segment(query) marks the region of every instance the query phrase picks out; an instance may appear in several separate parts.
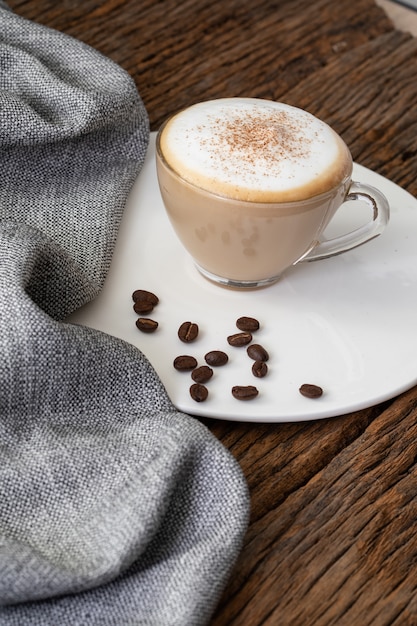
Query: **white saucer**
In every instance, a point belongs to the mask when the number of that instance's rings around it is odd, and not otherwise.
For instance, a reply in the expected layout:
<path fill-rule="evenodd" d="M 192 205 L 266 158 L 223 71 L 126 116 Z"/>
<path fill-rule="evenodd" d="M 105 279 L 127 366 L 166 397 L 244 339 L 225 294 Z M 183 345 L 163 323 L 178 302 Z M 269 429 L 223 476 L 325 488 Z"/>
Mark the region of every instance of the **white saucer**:
<path fill-rule="evenodd" d="M 186 413 L 228 420 L 263 422 L 301 421 L 335 416 L 365 408 L 395 396 L 417 383 L 417 334 L 416 330 L 417 292 L 417 201 L 408 193 L 386 179 L 359 165 L 354 165 L 354 179 L 378 187 L 387 197 L 391 206 L 391 221 L 382 235 L 370 242 L 349 252 L 326 260 L 300 264 L 290 269 L 277 284 L 261 290 L 239 292 L 216 286 L 201 276 L 178 241 L 166 216 L 158 190 L 154 160 L 155 136 L 153 132 L 146 161 L 129 198 L 119 235 L 111 268 L 104 289 L 97 299 L 74 314 L 68 321 L 87 325 L 128 341 L 142 350 L 159 374 L 175 406 Z M 213 349 L 223 350 L 229 354 L 229 364 L 215 370 L 213 378 L 206 384 L 210 395 L 205 402 L 197 403 L 189 396 L 190 374 L 176 371 L 171 363 L 178 354 L 192 354 L 204 365 L 204 354 Z M 254 336 L 254 341 L 263 345 L 269 353 L 269 374 L 263 379 L 254 378 L 245 348 L 231 348 L 226 337 L 238 331 L 234 322 L 242 315 L 256 317 L 262 326 Z M 133 312 L 131 294 L 136 289 L 147 289 L 158 295 L 160 302 L 150 316 L 160 323 L 154 334 L 143 334 L 135 326 L 137 315 Z M 177 330 L 182 321 L 197 322 L 201 334 L 196 342 L 186 345 L 178 339 Z M 231 397 L 233 385 L 255 385 L 259 391 L 258 398 L 244 402 Z M 306 399 L 298 391 L 303 382 L 321 385 L 325 392 L 320 399 Z M 356 217 L 341 211 L 333 222 L 332 231 L 349 229 Z"/>

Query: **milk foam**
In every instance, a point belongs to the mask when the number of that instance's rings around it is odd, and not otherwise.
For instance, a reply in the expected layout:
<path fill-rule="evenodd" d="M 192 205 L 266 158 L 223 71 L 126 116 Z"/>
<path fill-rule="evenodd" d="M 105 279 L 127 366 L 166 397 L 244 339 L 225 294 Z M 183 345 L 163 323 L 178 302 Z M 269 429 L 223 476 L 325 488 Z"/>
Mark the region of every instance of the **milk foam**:
<path fill-rule="evenodd" d="M 351 174 L 352 164 L 350 153 L 341 138 L 326 124 L 304 110 L 281 103 L 253 98 L 227 98 L 196 104 L 173 116 L 167 123 L 160 138 L 161 149 L 167 163 L 186 181 L 217 194 L 236 199 L 263 202 L 301 200 L 330 190 Z"/>

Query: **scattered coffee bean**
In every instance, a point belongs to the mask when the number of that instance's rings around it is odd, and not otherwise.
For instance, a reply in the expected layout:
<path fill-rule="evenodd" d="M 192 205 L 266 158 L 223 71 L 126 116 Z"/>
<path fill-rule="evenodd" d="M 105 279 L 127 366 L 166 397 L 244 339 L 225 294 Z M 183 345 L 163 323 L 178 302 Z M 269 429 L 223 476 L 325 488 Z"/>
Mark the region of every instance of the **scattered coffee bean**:
<path fill-rule="evenodd" d="M 197 361 L 194 356 L 186 355 L 180 355 L 175 358 L 173 364 L 174 368 L 180 371 L 186 371 L 193 370 L 197 365 Z"/>
<path fill-rule="evenodd" d="M 192 371 L 191 376 L 194 381 L 198 383 L 205 383 L 209 380 L 210 380 L 213 375 L 213 369 L 208 366 L 200 366 Z"/>
<path fill-rule="evenodd" d="M 236 347 L 240 347 L 246 345 L 252 341 L 252 334 L 249 332 L 241 332 L 228 336 L 227 339 L 229 345 Z"/>
<path fill-rule="evenodd" d="M 133 301 L 136 302 L 148 302 L 154 306 L 156 306 L 159 302 L 159 298 L 153 293 L 149 291 L 138 289 L 133 292 L 132 297 Z"/>
<path fill-rule="evenodd" d="M 239 330 L 252 332 L 258 330 L 260 326 L 259 322 L 257 319 L 250 317 L 242 316 L 244 317 L 240 317 L 236 322 L 236 325 Z"/>
<path fill-rule="evenodd" d="M 261 345 L 257 344 L 251 344 L 247 349 L 247 353 L 249 357 L 256 361 L 261 361 L 265 362 L 269 360 L 269 355 L 267 351 Z"/>
<path fill-rule="evenodd" d="M 255 361 L 252 367 L 252 372 L 254 376 L 258 378 L 262 378 L 266 376 L 268 372 L 268 368 L 267 364 L 263 361 L 256 360 L 258 361 Z"/>
<path fill-rule="evenodd" d="M 136 322 L 136 325 L 139 330 L 145 333 L 153 333 L 158 328 L 158 324 L 159 323 L 154 320 L 147 318 L 138 318 Z"/>
<path fill-rule="evenodd" d="M 214 350 L 207 353 L 204 358 L 207 364 L 211 366 L 221 366 L 225 365 L 228 361 L 228 356 L 225 352 L 218 350 Z"/>
<path fill-rule="evenodd" d="M 232 394 L 236 399 L 243 400 L 250 400 L 256 397 L 259 392 L 255 386 L 250 385 L 248 386 L 236 386 L 232 387 Z"/>
<path fill-rule="evenodd" d="M 181 341 L 188 343 L 194 341 L 197 337 L 199 332 L 199 328 L 197 324 L 189 321 L 185 321 L 187 322 L 182 323 L 178 331 L 178 336 Z"/>
<path fill-rule="evenodd" d="M 314 384 L 303 384 L 299 389 L 300 393 L 304 396 L 310 398 L 317 398 L 323 395 L 323 390 L 321 387 Z"/>
<path fill-rule="evenodd" d="M 150 302 L 145 300 L 138 300 L 134 302 L 133 308 L 136 314 L 144 314 L 149 313 L 154 309 L 154 305 Z"/>
<path fill-rule="evenodd" d="M 193 383 L 195 384 L 192 384 L 189 390 L 191 398 L 197 402 L 202 402 L 206 400 L 208 396 L 208 390 L 203 384 L 197 383 Z"/>

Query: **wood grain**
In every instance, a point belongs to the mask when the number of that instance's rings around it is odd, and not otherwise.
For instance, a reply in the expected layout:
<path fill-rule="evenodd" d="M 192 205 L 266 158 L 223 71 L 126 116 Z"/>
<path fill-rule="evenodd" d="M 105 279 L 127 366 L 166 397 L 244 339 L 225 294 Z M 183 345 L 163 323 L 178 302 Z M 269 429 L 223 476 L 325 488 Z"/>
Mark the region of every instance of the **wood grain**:
<path fill-rule="evenodd" d="M 408 34 L 397 31 L 392 31 L 345 53 L 286 94 L 286 100 L 290 103 L 306 108 L 332 125 L 343 137 L 351 150 L 354 160 L 382 174 L 408 190 L 412 195 L 417 196 L 417 179 L 415 175 L 417 163 L 417 139 L 415 130 L 417 126 L 417 39 Z"/>
<path fill-rule="evenodd" d="M 417 394 L 412 390 L 387 407 L 309 425 L 287 426 L 265 436 L 266 444 L 252 433 L 251 441 L 255 448 L 242 451 L 236 440 L 239 460 L 253 478 L 252 492 L 264 491 L 262 514 L 255 497 L 253 518 L 239 562 L 213 623 L 217 626 L 225 624 L 327 624 L 415 624 L 417 615 L 414 600 L 417 585 L 416 572 L 417 545 L 415 524 L 417 515 L 417 471 L 415 463 L 417 452 Z M 253 456 L 258 459 L 258 469 L 253 469 Z M 260 453 L 259 446 L 265 448 L 265 457 Z"/>
<path fill-rule="evenodd" d="M 150 115 L 152 129 L 156 130 L 168 114 L 194 101 L 218 96 L 247 95 L 278 99 L 303 78 L 325 65 L 336 56 L 393 28 L 382 10 L 370 1 L 360 2 L 362 10 L 349 0 L 341 0 L 337 3 L 320 0 L 310 3 L 305 0 L 243 0 L 216 1 L 206 0 L 167 0 L 163 2 L 152 0 L 76 0 L 57 3 L 53 0 L 10 0 L 9 5 L 22 15 L 63 31 L 86 42 L 112 58 L 129 72 L 135 80 Z"/>
<path fill-rule="evenodd" d="M 379 5 L 370 0 L 315 0 L 232 0 L 228 2 L 203 0 L 61 0 L 10 0 L 9 4 L 18 14 L 75 36 L 113 59 L 131 74 L 147 107 L 153 131 L 171 112 L 200 99 L 241 95 L 280 99 L 309 110 L 331 124 L 346 140 L 356 161 L 382 174 L 417 196 L 417 39 L 396 30 Z M 294 424 L 255 424 L 202 420 L 239 461 L 249 484 L 252 505 L 251 522 L 240 558 L 212 621 L 212 626 L 406 626 L 417 625 L 417 387 L 375 407 L 332 419 Z"/>

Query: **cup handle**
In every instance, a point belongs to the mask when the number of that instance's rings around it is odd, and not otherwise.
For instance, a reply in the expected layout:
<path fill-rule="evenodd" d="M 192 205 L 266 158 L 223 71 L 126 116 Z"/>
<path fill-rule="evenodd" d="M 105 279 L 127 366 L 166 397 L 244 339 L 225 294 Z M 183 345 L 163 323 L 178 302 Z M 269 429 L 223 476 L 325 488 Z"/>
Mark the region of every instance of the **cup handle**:
<path fill-rule="evenodd" d="M 377 189 L 367 184 L 355 182 L 352 182 L 344 201 L 362 201 L 372 210 L 372 219 L 362 226 L 350 232 L 328 240 L 319 241 L 316 246 L 300 260 L 307 261 L 317 260 L 340 254 L 365 243 L 379 235 L 384 229 L 388 223 L 390 212 L 389 204 L 384 194 Z"/>

